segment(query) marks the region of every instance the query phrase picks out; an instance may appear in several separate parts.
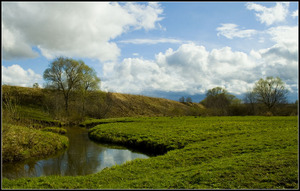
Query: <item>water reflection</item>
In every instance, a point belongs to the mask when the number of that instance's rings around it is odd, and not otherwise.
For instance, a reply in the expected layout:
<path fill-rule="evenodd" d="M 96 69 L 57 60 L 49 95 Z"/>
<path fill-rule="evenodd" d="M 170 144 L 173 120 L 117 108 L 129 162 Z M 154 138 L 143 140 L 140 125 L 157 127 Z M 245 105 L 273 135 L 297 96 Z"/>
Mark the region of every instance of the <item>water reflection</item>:
<path fill-rule="evenodd" d="M 71 176 L 84 175 L 95 173 L 107 167 L 108 167 L 138 158 L 148 158 L 148 156 L 139 153 L 135 153 L 126 149 L 120 149 L 110 148 L 105 145 L 98 144 L 88 139 L 87 130 L 77 127 L 69 127 L 67 135 L 69 137 L 70 147 L 65 151 L 60 153 L 56 156 L 48 159 L 36 161 L 30 161 L 23 163 L 4 164 L 2 167 L 2 176 L 7 178 L 34 177 L 53 175 Z"/>

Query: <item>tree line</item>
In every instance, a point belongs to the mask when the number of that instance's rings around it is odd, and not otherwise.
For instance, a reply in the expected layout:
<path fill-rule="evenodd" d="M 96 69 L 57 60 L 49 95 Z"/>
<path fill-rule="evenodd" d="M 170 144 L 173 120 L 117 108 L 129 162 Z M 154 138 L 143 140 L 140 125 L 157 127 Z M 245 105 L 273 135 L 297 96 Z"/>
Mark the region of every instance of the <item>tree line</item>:
<path fill-rule="evenodd" d="M 263 80 L 262 78 L 255 83 L 253 89 L 245 93 L 243 100 L 238 99 L 234 95 L 230 94 L 227 90 L 221 87 L 216 87 L 208 90 L 204 99 L 200 103 L 205 106 L 208 110 L 206 111 L 212 115 L 297 115 L 298 111 L 297 109 L 298 101 L 294 104 L 288 104 L 287 101 L 288 90 L 287 89 L 284 82 L 278 77 L 275 78 L 270 76 Z M 179 102 L 184 103 L 184 97 L 180 97 Z"/>

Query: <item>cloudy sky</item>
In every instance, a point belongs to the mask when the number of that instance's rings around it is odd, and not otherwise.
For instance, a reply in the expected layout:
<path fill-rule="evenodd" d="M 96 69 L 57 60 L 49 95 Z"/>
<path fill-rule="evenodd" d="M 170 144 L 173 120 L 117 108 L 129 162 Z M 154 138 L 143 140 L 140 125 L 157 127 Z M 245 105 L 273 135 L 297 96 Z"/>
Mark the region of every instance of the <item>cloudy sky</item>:
<path fill-rule="evenodd" d="M 83 60 L 86 64 L 95 69 L 101 80 L 101 89 L 107 91 L 153 96 L 177 100 L 182 96 L 191 96 L 194 101 L 200 101 L 207 90 L 219 86 L 225 88 L 231 93 L 241 98 L 246 91 L 252 88 L 255 82 L 268 76 L 280 77 L 286 84 L 289 91 L 289 101 L 295 101 L 298 96 L 298 2 L 269 2 L 265 3 L 255 2 L 153 2 L 146 3 L 134 2 L 127 3 L 123 2 L 76 2 L 70 3 L 46 2 L 2 2 L 2 84 L 6 84 L 32 87 L 33 83 L 43 84 L 43 72 L 56 57 L 65 56 Z"/>

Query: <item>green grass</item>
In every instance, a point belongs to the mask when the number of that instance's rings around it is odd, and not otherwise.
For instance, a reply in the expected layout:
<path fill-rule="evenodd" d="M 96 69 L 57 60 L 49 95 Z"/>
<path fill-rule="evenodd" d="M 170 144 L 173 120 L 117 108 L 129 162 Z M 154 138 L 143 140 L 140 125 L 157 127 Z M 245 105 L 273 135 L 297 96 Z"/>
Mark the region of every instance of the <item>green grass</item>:
<path fill-rule="evenodd" d="M 100 124 L 117 123 L 119 123 L 124 122 L 124 123 L 128 122 L 132 122 L 136 121 L 140 119 L 139 117 L 122 117 L 118 118 L 114 118 L 100 119 L 95 119 L 91 118 L 84 121 L 79 124 L 79 126 L 89 128 L 93 127 Z"/>
<path fill-rule="evenodd" d="M 63 128 L 57 127 L 46 127 L 41 130 L 43 131 L 47 131 L 55 133 L 62 134 L 62 135 L 67 133 L 67 130 Z"/>
<path fill-rule="evenodd" d="M 15 180 L 3 179 L 3 188 L 19 188 L 76 189 L 81 188 L 85 189 L 106 188 L 122 189 L 139 188 L 168 189 L 214 189 L 218 188 L 225 189 L 282 189 L 287 188 L 298 189 L 298 117 L 173 117 L 156 117 L 151 118 L 133 118 L 130 123 L 112 123 L 102 124 L 90 129 L 89 136 L 95 140 L 102 141 L 143 148 L 145 152 L 150 149 L 160 155 L 146 159 L 137 159 L 121 165 L 117 165 L 95 174 L 85 176 L 69 177 L 54 176 L 34 178 L 23 178 Z"/>
<path fill-rule="evenodd" d="M 21 119 L 26 123 L 34 122 L 39 123 L 45 125 L 52 125 L 61 126 L 62 124 L 61 122 L 57 120 L 53 120 L 53 118 L 47 113 L 43 110 L 38 107 L 20 106 L 18 106 L 18 111 Z"/>
<path fill-rule="evenodd" d="M 68 138 L 54 133 L 42 131 L 31 128 L 20 126 L 13 125 L 4 123 L 2 127 L 2 158 L 3 162 L 11 162 L 22 161 L 31 158 L 44 158 L 48 156 L 52 155 L 56 153 L 60 150 L 67 148 L 69 143 Z"/>

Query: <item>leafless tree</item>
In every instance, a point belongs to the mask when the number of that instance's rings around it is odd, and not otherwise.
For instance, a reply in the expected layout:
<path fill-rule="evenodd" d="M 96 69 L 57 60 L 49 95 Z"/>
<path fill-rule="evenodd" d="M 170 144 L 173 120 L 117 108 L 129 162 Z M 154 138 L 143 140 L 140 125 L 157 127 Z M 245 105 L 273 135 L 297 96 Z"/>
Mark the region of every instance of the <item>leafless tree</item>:
<path fill-rule="evenodd" d="M 285 86 L 285 83 L 278 77 L 274 78 L 272 77 L 268 77 L 265 79 L 261 79 L 257 82 L 255 84 L 253 91 L 256 96 L 256 98 L 259 103 L 263 103 L 267 107 L 269 111 L 276 105 L 282 103 L 286 103 L 287 99 L 286 98 L 288 91 Z"/>

